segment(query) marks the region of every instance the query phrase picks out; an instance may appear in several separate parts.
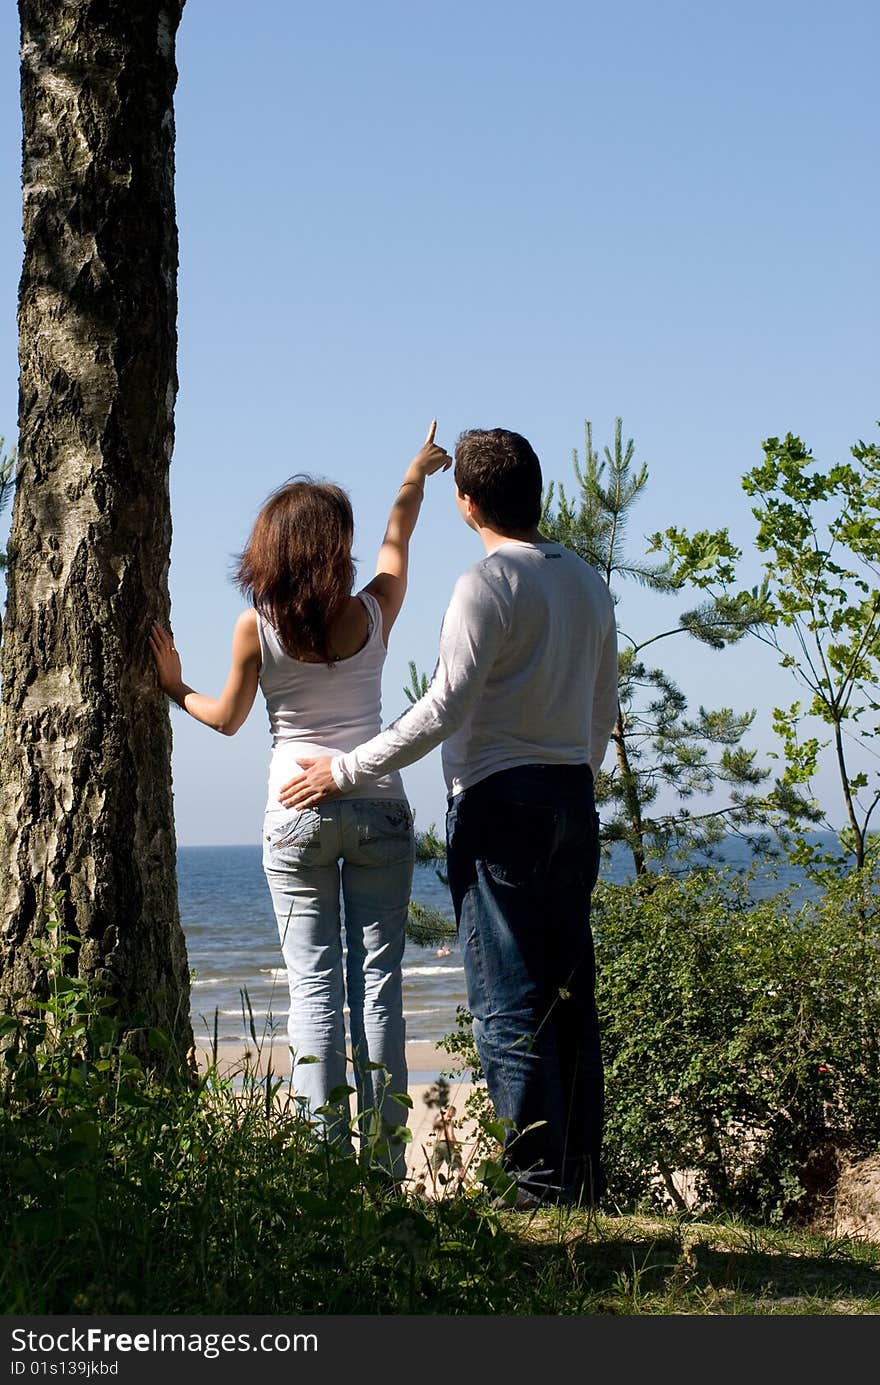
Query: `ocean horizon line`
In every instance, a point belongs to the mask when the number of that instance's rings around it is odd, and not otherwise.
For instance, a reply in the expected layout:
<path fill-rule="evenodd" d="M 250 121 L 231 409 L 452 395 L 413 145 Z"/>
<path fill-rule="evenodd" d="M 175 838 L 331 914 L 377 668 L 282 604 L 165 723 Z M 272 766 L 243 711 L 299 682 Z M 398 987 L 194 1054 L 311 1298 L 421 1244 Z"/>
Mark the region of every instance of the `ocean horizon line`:
<path fill-rule="evenodd" d="M 242 850 L 262 850 L 262 838 L 258 835 L 252 841 L 238 842 L 177 842 L 175 851 Z M 754 838 L 775 836 L 770 829 L 758 829 L 751 833 L 730 832 L 715 845 L 715 851 L 726 841 L 745 841 L 750 836 Z M 821 841 L 837 837 L 846 825 L 842 823 L 840 827 L 802 833 L 803 837 L 808 840 Z M 611 849 L 628 850 L 627 842 L 618 840 L 610 843 Z M 873 839 L 879 833 L 871 832 L 867 835 Z M 695 847 L 694 851 L 698 853 L 705 848 Z M 430 862 L 424 862 L 420 864 L 433 864 Z"/>

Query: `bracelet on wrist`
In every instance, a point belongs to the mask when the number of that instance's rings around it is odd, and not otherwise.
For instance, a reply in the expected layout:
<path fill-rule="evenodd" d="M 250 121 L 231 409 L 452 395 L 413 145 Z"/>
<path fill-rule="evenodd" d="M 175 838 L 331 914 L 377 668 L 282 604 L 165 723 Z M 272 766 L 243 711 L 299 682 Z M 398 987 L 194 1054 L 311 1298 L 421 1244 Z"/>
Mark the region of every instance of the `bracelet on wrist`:
<path fill-rule="evenodd" d="M 405 480 L 401 484 L 400 489 L 407 485 L 414 486 L 419 490 L 420 495 L 424 498 L 425 491 L 422 483 L 412 480 Z"/>

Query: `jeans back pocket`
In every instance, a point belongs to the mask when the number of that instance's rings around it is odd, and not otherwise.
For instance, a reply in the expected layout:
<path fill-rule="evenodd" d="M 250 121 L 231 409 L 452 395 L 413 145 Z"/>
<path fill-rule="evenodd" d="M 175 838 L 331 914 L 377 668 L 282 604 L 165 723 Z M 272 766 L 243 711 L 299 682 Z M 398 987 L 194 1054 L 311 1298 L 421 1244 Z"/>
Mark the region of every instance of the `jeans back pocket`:
<path fill-rule="evenodd" d="M 269 865 L 285 865 L 308 864 L 317 856 L 321 846 L 321 814 L 318 808 L 309 808 L 284 815 L 273 821 L 267 820 L 264 831 L 264 858 Z"/>
<path fill-rule="evenodd" d="M 364 863 L 378 866 L 399 864 L 414 859 L 414 841 L 412 817 L 408 804 L 401 800 L 364 800 L 354 800 L 357 828 L 358 852 Z"/>
<path fill-rule="evenodd" d="M 489 873 L 498 883 L 517 886 L 534 885 L 546 875 L 550 865 L 558 816 L 556 810 L 548 805 L 505 800 L 490 800 L 479 805 L 481 820 L 476 830 L 477 847 L 475 856 L 482 860 Z"/>

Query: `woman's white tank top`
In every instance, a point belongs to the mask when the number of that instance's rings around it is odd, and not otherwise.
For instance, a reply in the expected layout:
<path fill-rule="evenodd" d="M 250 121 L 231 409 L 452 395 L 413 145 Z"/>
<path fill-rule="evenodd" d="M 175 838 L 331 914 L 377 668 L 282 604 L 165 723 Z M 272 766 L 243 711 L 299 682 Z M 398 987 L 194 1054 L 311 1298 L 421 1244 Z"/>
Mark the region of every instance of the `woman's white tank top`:
<path fill-rule="evenodd" d="M 262 663 L 259 682 L 266 701 L 273 746 L 269 772 L 267 809 L 279 809 L 278 793 L 282 785 L 303 772 L 296 762 L 300 758 L 344 754 L 377 734 L 381 728 L 381 678 L 386 652 L 382 637 L 381 607 L 373 595 L 363 591 L 356 594 L 367 610 L 369 631 L 366 643 L 356 654 L 330 664 L 299 661 L 286 653 L 273 626 L 258 613 L 258 626 Z M 346 793 L 345 798 L 406 798 L 398 771 Z"/>

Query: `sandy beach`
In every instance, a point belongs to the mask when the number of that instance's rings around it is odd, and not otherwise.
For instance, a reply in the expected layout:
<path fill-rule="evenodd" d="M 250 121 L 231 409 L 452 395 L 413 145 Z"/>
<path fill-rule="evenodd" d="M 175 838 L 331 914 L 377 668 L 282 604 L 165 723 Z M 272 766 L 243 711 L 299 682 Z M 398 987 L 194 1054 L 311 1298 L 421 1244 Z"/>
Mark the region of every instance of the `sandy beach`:
<path fill-rule="evenodd" d="M 407 1064 L 410 1075 L 408 1092 L 413 1104 L 407 1123 L 413 1137 L 407 1148 L 407 1171 L 414 1184 L 424 1182 L 426 1196 L 443 1196 L 445 1186 L 431 1177 L 429 1170 L 430 1154 L 434 1144 L 433 1122 L 437 1113 L 436 1107 L 426 1105 L 425 1098 L 441 1072 L 458 1072 L 458 1063 L 445 1052 L 429 1042 L 411 1042 L 406 1045 Z M 236 1075 L 248 1061 L 253 1072 L 264 1076 L 270 1070 L 278 1076 L 290 1076 L 290 1051 L 283 1042 L 267 1043 L 257 1048 L 227 1041 L 218 1044 L 217 1064 L 220 1074 Z M 466 1099 L 473 1087 L 464 1074 L 447 1078 L 450 1090 L 450 1104 L 456 1108 L 457 1116 L 456 1124 L 463 1163 L 466 1169 L 473 1167 L 473 1129 L 469 1122 L 460 1123 Z M 211 1060 L 211 1050 L 201 1045 L 196 1051 L 199 1067 L 203 1069 Z"/>

